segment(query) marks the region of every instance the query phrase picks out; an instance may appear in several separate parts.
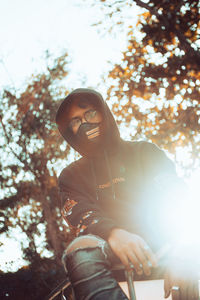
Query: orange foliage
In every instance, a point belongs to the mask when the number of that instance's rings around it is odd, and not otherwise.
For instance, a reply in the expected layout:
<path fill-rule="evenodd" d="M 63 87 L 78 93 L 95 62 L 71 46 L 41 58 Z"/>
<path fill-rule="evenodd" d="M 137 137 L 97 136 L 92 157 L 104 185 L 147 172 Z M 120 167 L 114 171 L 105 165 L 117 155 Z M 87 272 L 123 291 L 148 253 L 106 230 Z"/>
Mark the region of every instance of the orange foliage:
<path fill-rule="evenodd" d="M 200 102 L 200 88 L 197 80 L 200 80 L 200 74 L 199 70 L 200 60 L 200 55 L 198 46 L 199 10 L 196 0 L 189 1 L 177 0 L 169 5 L 168 1 L 161 1 L 151 0 L 144 4 L 147 11 L 139 15 L 137 27 L 145 34 L 141 41 L 137 40 L 137 36 L 133 28 L 129 27 L 127 34 L 128 41 L 127 50 L 123 52 L 123 58 L 121 63 L 115 65 L 109 73 L 109 77 L 112 81 L 112 85 L 108 91 L 108 99 L 115 95 L 118 99 L 118 104 L 113 106 L 113 111 L 119 120 L 118 123 L 125 122 L 128 127 L 130 122 L 134 117 L 138 122 L 136 129 L 135 127 L 136 135 L 132 138 L 145 138 L 150 140 L 167 149 L 171 152 L 175 152 L 177 145 L 188 146 L 192 147 L 191 158 L 192 163 L 190 167 L 196 164 L 196 161 L 200 159 L 200 140 L 199 136 L 200 128 L 200 123 L 199 118 L 200 112 L 199 108 Z M 118 5 L 118 11 L 122 11 L 123 3 Z M 136 97 L 138 105 L 133 109 Z M 132 115 L 130 115 L 129 108 L 133 108 Z M 187 6 L 187 10 L 184 10 L 184 6 Z M 145 105 L 145 103 L 149 102 L 150 105 Z M 140 6 L 140 2 L 135 2 Z"/>

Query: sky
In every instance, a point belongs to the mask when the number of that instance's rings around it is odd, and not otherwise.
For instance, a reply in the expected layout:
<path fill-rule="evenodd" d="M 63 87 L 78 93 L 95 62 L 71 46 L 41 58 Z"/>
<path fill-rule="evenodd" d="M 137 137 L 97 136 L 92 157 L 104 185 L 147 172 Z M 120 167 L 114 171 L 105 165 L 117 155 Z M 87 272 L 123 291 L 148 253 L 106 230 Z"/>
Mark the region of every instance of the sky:
<path fill-rule="evenodd" d="M 82 79 L 86 79 L 87 86 L 95 88 L 101 80 L 102 74 L 110 69 L 109 61 L 117 62 L 121 56 L 121 51 L 126 47 L 126 34 L 122 31 L 115 35 L 98 34 L 98 28 L 90 25 L 97 22 L 104 17 L 104 12 L 102 12 L 98 6 L 92 7 L 89 4 L 90 0 L 6 0 L 0 0 L 0 89 L 11 86 L 18 90 L 22 89 L 28 79 L 32 74 L 36 74 L 45 69 L 44 57 L 46 49 L 55 57 L 59 56 L 64 50 L 68 51 L 71 60 L 70 67 L 70 80 L 69 78 L 67 89 L 71 89 L 81 87 Z M 4 243 L 5 247 L 0 249 L 1 269 L 15 271 L 18 265 L 25 263 L 21 259 L 21 252 L 18 246 L 19 235 L 17 231 L 12 234 L 17 238 L 14 241 L 6 240 L 1 235 L 0 242 Z M 132 13 L 132 24 L 136 23 L 137 9 L 135 9 L 135 18 Z M 16 262 L 10 265 L 12 261 Z"/>
<path fill-rule="evenodd" d="M 109 68 L 108 60 L 117 61 L 121 56 L 121 50 L 126 46 L 126 37 L 124 32 L 119 33 L 115 36 L 97 34 L 98 28 L 90 25 L 103 18 L 103 13 L 98 6 L 92 7 L 89 4 L 90 0 L 28 0 L 0 0 L 0 86 L 14 85 L 18 89 L 28 77 L 44 68 L 44 54 L 47 49 L 54 55 L 59 55 L 65 48 L 68 52 L 72 62 L 70 75 L 72 88 L 80 82 L 80 78 L 86 77 L 88 86 L 96 86 L 103 72 Z M 133 18 L 133 24 L 137 19 Z"/>

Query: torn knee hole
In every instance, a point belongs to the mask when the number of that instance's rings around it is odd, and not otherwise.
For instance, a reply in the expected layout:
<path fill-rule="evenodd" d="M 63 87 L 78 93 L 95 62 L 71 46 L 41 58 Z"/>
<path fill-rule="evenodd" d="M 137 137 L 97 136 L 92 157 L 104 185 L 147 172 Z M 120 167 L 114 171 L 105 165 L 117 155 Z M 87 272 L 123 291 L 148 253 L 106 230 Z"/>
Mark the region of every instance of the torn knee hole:
<path fill-rule="evenodd" d="M 66 250 L 66 254 L 68 254 L 78 249 L 82 249 L 89 248 L 97 247 L 102 245 L 102 241 L 104 242 L 103 240 L 99 239 L 94 237 L 95 238 L 87 237 L 81 237 L 83 238 L 79 238 L 70 244 Z"/>
<path fill-rule="evenodd" d="M 82 239 L 76 241 L 70 245 L 69 246 L 66 251 L 67 255 L 68 254 L 78 249 L 82 249 L 89 248 L 97 247 L 101 244 L 101 240 L 89 238 L 90 237 Z"/>

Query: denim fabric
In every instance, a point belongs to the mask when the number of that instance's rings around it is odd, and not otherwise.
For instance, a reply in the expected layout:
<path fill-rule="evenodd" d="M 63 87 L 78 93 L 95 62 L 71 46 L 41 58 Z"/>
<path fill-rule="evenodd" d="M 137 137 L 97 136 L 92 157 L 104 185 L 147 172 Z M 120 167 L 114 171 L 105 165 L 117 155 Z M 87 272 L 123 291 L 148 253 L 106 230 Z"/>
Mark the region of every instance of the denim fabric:
<path fill-rule="evenodd" d="M 112 300 L 128 300 L 128 299 L 121 289 L 117 282 L 114 278 L 112 272 L 110 271 L 111 267 L 112 261 L 114 262 L 115 259 L 107 243 L 105 243 L 93 247 L 81 248 L 75 250 L 64 256 L 63 261 L 68 272 L 69 277 L 73 287 L 75 296 L 77 300 L 103 300 L 107 299 Z"/>

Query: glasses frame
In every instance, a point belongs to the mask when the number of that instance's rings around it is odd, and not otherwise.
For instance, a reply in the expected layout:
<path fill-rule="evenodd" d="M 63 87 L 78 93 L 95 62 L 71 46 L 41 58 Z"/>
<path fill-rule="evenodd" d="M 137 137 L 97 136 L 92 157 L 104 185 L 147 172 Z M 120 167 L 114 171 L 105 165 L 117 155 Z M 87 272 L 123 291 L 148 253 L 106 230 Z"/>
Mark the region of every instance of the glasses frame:
<path fill-rule="evenodd" d="M 96 109 L 91 109 L 87 110 L 86 112 L 84 112 L 83 116 L 86 122 L 90 123 L 94 123 L 90 121 L 93 119 L 92 118 L 88 118 L 88 113 L 94 112 L 98 114 L 100 112 Z M 83 122 L 82 120 L 84 119 L 80 117 L 75 117 L 73 118 L 69 121 L 68 127 L 73 131 L 73 130 L 75 126 L 75 124 L 73 127 L 73 123 L 75 120 L 79 120 L 80 122 L 79 126 L 77 127 L 79 128 Z M 96 117 L 96 114 L 93 116 Z"/>

